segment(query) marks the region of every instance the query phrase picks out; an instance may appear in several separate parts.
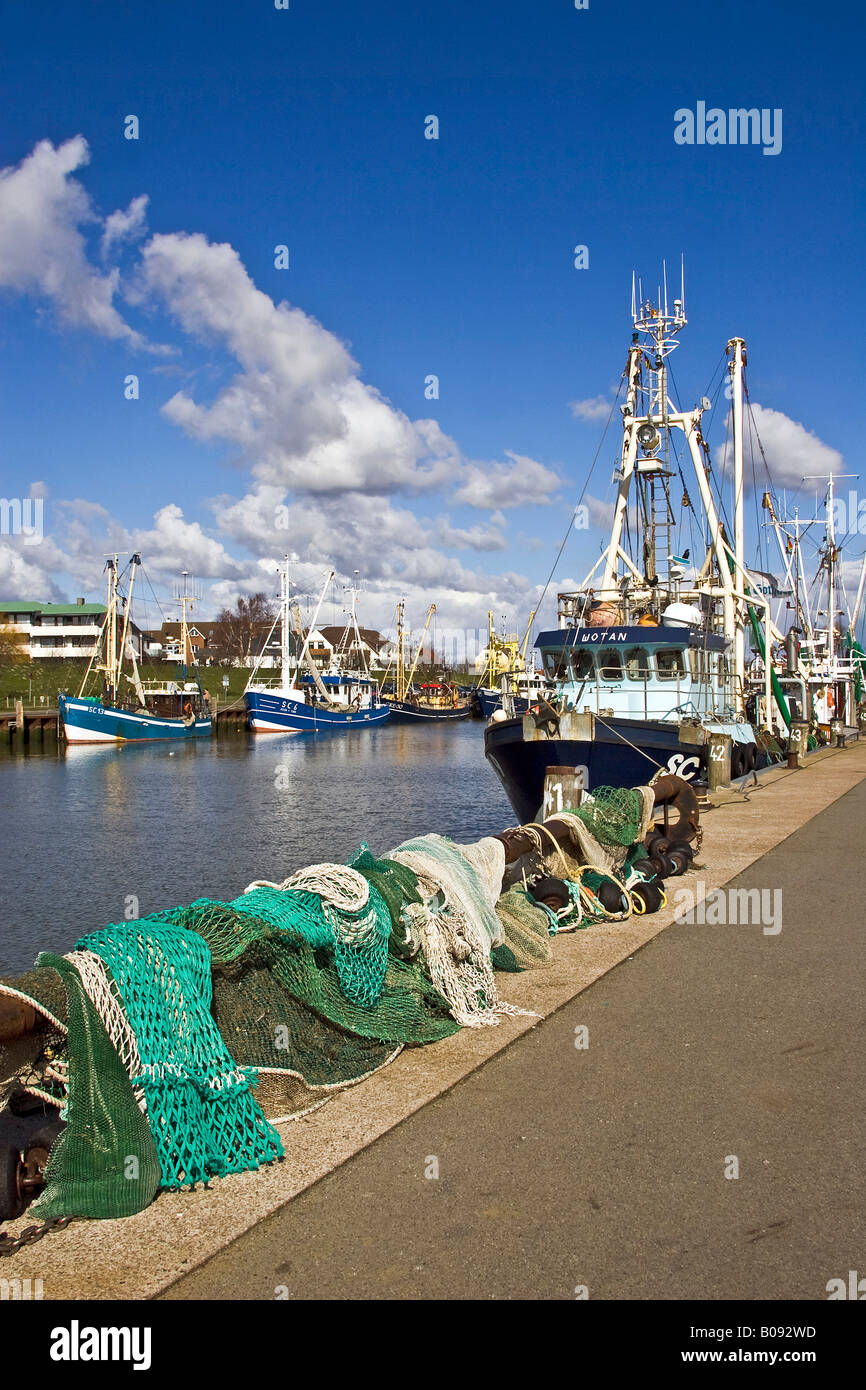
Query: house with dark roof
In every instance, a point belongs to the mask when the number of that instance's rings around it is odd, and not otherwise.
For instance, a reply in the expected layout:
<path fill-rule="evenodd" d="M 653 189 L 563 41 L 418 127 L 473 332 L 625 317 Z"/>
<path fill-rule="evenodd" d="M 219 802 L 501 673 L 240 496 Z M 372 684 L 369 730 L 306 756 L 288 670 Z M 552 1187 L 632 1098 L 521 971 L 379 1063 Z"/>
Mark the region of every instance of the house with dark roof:
<path fill-rule="evenodd" d="M 387 665 L 394 653 L 394 644 L 374 629 L 358 628 L 358 637 L 351 629 L 347 635 L 345 626 L 324 626 L 311 635 L 310 654 L 319 665 L 327 666 L 332 658 L 341 653 L 339 660 L 353 669 L 365 666 L 371 669 L 378 669 Z"/>

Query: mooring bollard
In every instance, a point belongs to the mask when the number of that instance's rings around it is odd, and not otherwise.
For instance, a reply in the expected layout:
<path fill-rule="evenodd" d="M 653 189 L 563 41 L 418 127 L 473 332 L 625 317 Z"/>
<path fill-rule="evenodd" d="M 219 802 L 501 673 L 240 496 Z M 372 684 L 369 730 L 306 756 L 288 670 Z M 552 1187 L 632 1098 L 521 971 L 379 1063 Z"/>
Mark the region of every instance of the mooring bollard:
<path fill-rule="evenodd" d="M 732 739 L 730 735 L 718 733 L 710 733 L 708 744 L 709 749 L 708 770 L 708 787 L 710 792 L 731 783 L 731 753 Z"/>
<path fill-rule="evenodd" d="M 794 720 L 790 727 L 788 755 L 788 768 L 794 770 L 802 766 L 801 760 L 807 751 L 809 726 L 807 722 Z"/>
<path fill-rule="evenodd" d="M 581 803 L 584 791 L 585 777 L 584 769 L 566 766 L 551 766 L 546 769 L 544 788 L 544 796 L 540 816 L 542 822 L 553 815 L 564 810 L 577 808 Z"/>

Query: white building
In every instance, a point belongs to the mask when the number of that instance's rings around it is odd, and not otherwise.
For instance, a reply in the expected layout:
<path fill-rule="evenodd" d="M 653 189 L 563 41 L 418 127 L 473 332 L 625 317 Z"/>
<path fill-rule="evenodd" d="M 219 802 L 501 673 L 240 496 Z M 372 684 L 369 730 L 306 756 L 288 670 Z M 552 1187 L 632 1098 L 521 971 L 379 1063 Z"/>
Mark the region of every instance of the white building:
<path fill-rule="evenodd" d="M 104 604 L 86 602 L 80 597 L 74 604 L 60 604 L 18 600 L 0 601 L 0 630 L 20 634 L 22 639 L 22 654 L 32 660 L 42 659 L 89 660 L 97 649 L 106 611 Z M 141 633 L 134 623 L 130 622 L 130 637 L 139 660 L 141 653 Z"/>

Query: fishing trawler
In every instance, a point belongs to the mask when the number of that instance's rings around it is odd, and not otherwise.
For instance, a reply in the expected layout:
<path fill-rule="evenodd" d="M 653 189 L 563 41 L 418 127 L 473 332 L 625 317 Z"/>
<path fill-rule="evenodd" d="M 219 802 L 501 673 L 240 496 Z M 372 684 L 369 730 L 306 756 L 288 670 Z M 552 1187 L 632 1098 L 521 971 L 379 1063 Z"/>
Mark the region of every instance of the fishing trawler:
<path fill-rule="evenodd" d="M 802 519 L 796 507 L 792 518 L 779 515 L 778 501 L 769 490 L 763 494 L 762 505 L 777 542 L 788 588 L 776 591 L 793 617 L 783 645 L 772 650 L 773 679 L 794 720 L 807 722 L 820 738 L 829 739 L 833 731 L 843 734 L 857 728 L 866 655 L 855 637 L 861 613 L 866 579 L 866 553 L 862 559 L 858 588 L 853 610 L 849 608 L 842 573 L 843 544 L 837 536 L 838 478 L 857 476 L 832 474 L 811 476 L 825 482 L 824 514 Z M 766 714 L 759 685 L 765 654 L 761 646 L 754 663 L 746 705 L 763 718 Z M 817 549 L 817 564 L 810 583 L 804 560 L 802 541 L 805 534 L 816 525 L 825 531 Z M 769 716 L 781 732 L 781 718 L 778 698 Z M 857 498 L 852 492 L 849 496 L 856 516 Z"/>
<path fill-rule="evenodd" d="M 771 623 L 769 602 L 745 567 L 743 513 L 743 374 L 747 355 L 741 337 L 727 343 L 733 426 L 733 546 L 722 521 L 722 499 L 711 487 L 709 450 L 700 423 L 711 402 L 706 396 L 693 410 L 679 409 L 671 399 L 668 360 L 686 323 L 684 286 L 669 312 L 666 283 L 654 304 L 632 283 L 633 336 L 623 377 L 622 442 L 610 541 L 577 590 L 558 594 L 558 628 L 540 632 L 535 645 L 556 691 L 519 716 L 505 708 L 494 713 L 485 730 L 485 752 L 522 821 L 533 820 L 542 804 L 545 773 L 550 766 L 576 767 L 584 788 L 637 785 L 663 770 L 690 781 L 706 777 L 712 734 L 729 735 L 732 777 L 740 777 L 766 761 L 765 740 L 746 714 L 745 630 L 751 622 L 768 652 L 781 635 Z M 675 478 L 683 484 L 683 513 L 702 553 L 690 564 L 691 546 L 674 549 L 676 526 L 670 487 Z M 768 711 L 777 692 L 770 660 L 763 671 L 763 711 Z M 685 442 L 695 495 L 693 500 L 676 446 Z M 791 713 L 782 700 L 779 710 L 787 728 Z"/>
<path fill-rule="evenodd" d="M 279 611 L 245 689 L 244 696 L 249 726 L 254 733 L 315 733 L 370 727 L 384 723 L 390 714 L 390 707 L 380 699 L 378 685 L 367 670 L 349 671 L 336 662 L 322 672 L 310 656 L 310 644 L 328 588 L 335 577 L 333 570 L 329 573 L 296 661 L 292 660 L 292 623 L 290 597 L 289 558 L 280 569 L 281 590 Z M 278 622 L 281 629 L 281 666 L 279 679 L 273 685 L 257 678 L 261 663 Z M 363 651 L 356 616 L 356 590 L 351 590 L 351 609 L 346 632 L 355 634 L 358 652 Z"/>
<path fill-rule="evenodd" d="M 457 686 L 445 680 L 414 686 L 413 679 L 429 624 L 436 611 L 435 603 L 430 605 L 412 665 L 407 676 L 405 664 L 404 600 L 397 604 L 397 639 L 395 657 L 395 683 L 393 691 L 383 695 L 390 709 L 392 723 L 406 723 L 454 721 L 469 718 L 472 712 L 472 701 L 463 696 Z"/>
<path fill-rule="evenodd" d="M 181 670 L 176 680 L 142 680 L 130 631 L 133 590 L 137 571 L 141 566 L 140 555 L 133 555 L 128 565 L 128 586 L 124 594 L 121 589 L 127 573 L 119 574 L 118 555 L 107 560 L 108 590 L 106 613 L 97 648 L 86 672 L 77 698 L 63 694 L 58 697 L 61 726 L 68 745 L 97 744 L 208 737 L 213 732 L 207 692 L 202 688 L 193 659 L 187 617 L 194 595 L 187 592 L 186 577 L 178 597 L 181 607 Z M 102 693 L 88 696 L 85 692 L 93 674 L 103 673 Z M 130 665 L 128 674 L 123 669 L 125 660 Z"/>
<path fill-rule="evenodd" d="M 481 717 L 488 719 L 507 702 L 510 714 L 523 714 L 537 701 L 548 698 L 555 688 L 553 682 L 542 672 L 526 665 L 526 652 L 536 609 L 530 615 L 522 645 L 517 634 L 497 636 L 494 627 L 492 610 L 488 612 L 488 634 L 487 661 L 473 694 Z"/>

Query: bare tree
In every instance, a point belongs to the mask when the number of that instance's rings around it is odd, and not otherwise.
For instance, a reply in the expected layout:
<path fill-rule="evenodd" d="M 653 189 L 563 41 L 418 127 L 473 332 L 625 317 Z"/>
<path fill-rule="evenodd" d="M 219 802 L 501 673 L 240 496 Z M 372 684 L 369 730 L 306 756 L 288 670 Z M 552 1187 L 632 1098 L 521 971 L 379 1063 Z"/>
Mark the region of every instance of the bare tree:
<path fill-rule="evenodd" d="M 7 667 L 19 665 L 27 662 L 29 656 L 27 635 L 10 624 L 0 622 L 0 667 Z"/>
<path fill-rule="evenodd" d="M 219 614 L 217 620 L 218 626 L 213 628 L 208 643 L 208 655 L 218 659 L 237 661 L 244 665 L 254 653 L 273 620 L 276 612 L 276 606 L 262 591 L 247 598 L 239 596 L 233 609 L 225 608 Z"/>

